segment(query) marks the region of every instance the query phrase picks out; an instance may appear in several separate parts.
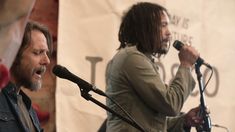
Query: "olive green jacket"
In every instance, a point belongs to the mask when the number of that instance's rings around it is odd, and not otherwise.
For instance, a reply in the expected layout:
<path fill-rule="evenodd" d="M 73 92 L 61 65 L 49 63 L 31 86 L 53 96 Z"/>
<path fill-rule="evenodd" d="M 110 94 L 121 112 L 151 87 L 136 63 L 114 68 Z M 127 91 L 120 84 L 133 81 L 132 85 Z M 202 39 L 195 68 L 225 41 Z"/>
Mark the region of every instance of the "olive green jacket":
<path fill-rule="evenodd" d="M 189 68 L 182 67 L 180 66 L 172 82 L 169 86 L 164 83 L 160 77 L 157 65 L 151 61 L 151 57 L 140 52 L 139 52 L 135 46 L 127 47 L 118 51 L 118 52 L 109 63 L 106 70 L 106 94 L 113 99 L 137 121 L 146 131 L 151 132 L 183 131 L 183 119 L 181 116 L 168 120 L 167 116 L 177 116 L 180 112 L 183 105 L 189 95 L 192 91 L 195 86 L 195 82 L 192 76 Z M 107 124 L 107 132 L 134 132 L 138 130 L 110 113 L 108 113 Z M 109 107 L 125 117 L 127 117 L 114 103 L 107 99 L 106 102 Z"/>

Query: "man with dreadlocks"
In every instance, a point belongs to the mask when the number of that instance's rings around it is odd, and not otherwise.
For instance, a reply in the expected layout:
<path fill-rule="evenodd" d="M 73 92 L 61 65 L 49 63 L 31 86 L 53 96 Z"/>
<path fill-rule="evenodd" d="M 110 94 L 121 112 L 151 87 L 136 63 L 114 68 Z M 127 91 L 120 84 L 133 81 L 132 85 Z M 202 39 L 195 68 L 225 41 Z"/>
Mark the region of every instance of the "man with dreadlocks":
<path fill-rule="evenodd" d="M 141 2 L 132 6 L 123 18 L 120 26 L 119 35 L 120 46 L 117 53 L 108 64 L 106 71 L 106 93 L 112 98 L 119 103 L 122 108 L 129 113 L 132 118 L 146 131 L 149 132 L 184 131 L 192 126 L 195 126 L 202 122 L 201 118 L 196 116 L 199 109 L 198 107 L 190 110 L 187 114 L 180 115 L 180 112 L 184 103 L 195 86 L 195 82 L 191 74 L 191 68 L 199 56 L 199 54 L 192 46 L 188 45 L 183 46 L 179 53 L 179 57 L 180 65 L 174 78 L 170 85 L 165 85 L 159 75 L 158 67 L 154 62 L 154 58 L 158 58 L 167 53 L 169 49 L 169 45 L 171 36 L 171 33 L 168 27 L 169 21 L 167 10 L 163 7 L 156 4 L 145 2 Z M 108 112 L 107 125 L 107 132 L 133 132 L 138 131 L 136 128 L 128 124 L 119 118 Z M 114 103 L 107 99 L 106 102 L 108 106 L 123 116 L 126 117 L 123 111 L 118 108 Z"/>

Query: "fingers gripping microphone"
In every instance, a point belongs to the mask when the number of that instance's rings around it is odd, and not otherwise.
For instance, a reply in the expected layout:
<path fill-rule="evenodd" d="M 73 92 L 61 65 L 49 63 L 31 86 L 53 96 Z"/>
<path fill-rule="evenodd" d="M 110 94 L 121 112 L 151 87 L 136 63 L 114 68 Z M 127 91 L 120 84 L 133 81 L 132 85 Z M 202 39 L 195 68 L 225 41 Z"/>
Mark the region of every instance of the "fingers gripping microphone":
<path fill-rule="evenodd" d="M 72 73 L 66 68 L 62 66 L 58 65 L 56 65 L 52 68 L 54 69 L 52 70 L 55 75 L 61 78 L 69 80 L 77 84 L 81 89 L 81 90 L 85 91 L 84 90 L 88 92 L 92 90 L 93 91 L 98 94 L 105 96 L 106 96 L 105 93 L 89 83 L 82 79 L 78 77 Z"/>
<path fill-rule="evenodd" d="M 184 45 L 181 41 L 177 40 L 173 43 L 173 46 L 179 51 Z M 211 64 L 206 63 L 202 58 L 198 57 L 198 60 L 197 58 L 196 63 L 201 65 L 202 64 L 206 66 L 211 69 L 213 68 L 209 65 Z"/>

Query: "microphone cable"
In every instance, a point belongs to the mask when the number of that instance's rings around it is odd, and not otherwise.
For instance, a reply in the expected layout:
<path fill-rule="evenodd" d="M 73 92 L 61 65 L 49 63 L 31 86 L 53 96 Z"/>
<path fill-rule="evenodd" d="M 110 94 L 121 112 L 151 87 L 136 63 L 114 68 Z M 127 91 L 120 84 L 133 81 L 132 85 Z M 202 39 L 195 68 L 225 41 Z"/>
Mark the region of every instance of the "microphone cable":
<path fill-rule="evenodd" d="M 209 68 L 211 71 L 210 77 L 208 79 L 202 91 L 203 93 L 206 88 L 208 84 L 212 77 L 213 73 L 213 67 Z"/>
<path fill-rule="evenodd" d="M 213 127 L 215 127 L 219 128 L 224 129 L 228 132 L 230 132 L 228 128 L 227 127 L 216 124 L 212 124 Z"/>

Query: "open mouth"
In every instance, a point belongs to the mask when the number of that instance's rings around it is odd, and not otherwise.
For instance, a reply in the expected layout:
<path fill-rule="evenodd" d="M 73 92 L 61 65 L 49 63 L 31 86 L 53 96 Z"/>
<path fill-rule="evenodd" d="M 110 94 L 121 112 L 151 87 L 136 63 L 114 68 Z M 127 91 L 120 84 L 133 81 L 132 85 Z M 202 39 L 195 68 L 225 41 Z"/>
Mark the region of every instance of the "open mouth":
<path fill-rule="evenodd" d="M 43 67 L 36 69 L 35 72 L 37 76 L 41 78 L 42 75 L 44 74 L 46 69 Z"/>
<path fill-rule="evenodd" d="M 43 72 L 41 70 L 37 70 L 35 73 L 39 75 L 42 75 Z"/>

